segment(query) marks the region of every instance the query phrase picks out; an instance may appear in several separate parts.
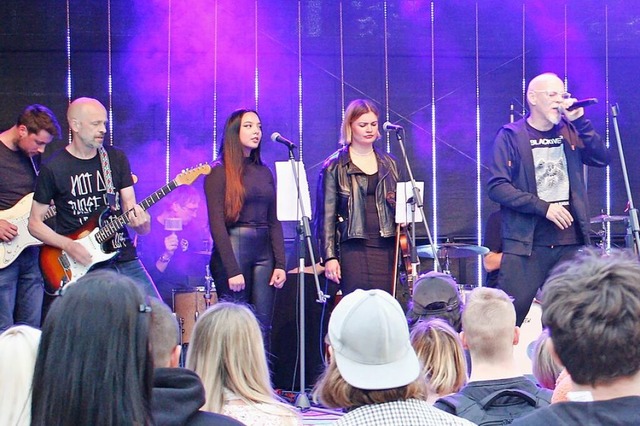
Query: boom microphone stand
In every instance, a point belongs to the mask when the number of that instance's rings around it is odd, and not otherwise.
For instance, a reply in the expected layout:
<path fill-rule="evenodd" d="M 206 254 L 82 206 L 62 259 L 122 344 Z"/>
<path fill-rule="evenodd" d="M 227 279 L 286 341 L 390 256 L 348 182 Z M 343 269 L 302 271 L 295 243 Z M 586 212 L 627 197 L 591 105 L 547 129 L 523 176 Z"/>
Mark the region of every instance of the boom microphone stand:
<path fill-rule="evenodd" d="M 299 239 L 299 255 L 298 276 L 299 298 L 299 346 L 300 360 L 299 383 L 299 392 L 294 405 L 301 410 L 306 410 L 311 406 L 306 391 L 306 364 L 305 341 L 305 275 L 304 271 L 305 263 L 305 247 L 309 250 L 310 257 L 317 294 L 316 302 L 321 303 L 326 303 L 328 296 L 323 293 L 320 286 L 313 249 L 309 222 L 309 218 L 306 214 L 303 201 L 301 195 L 298 168 L 293 152 L 295 145 L 289 143 L 289 161 L 291 165 L 296 186 L 298 207 L 301 215 L 300 223 L 297 228 Z"/>
<path fill-rule="evenodd" d="M 634 206 L 627 169 L 620 134 L 617 119 L 619 111 L 619 106 L 615 104 L 611 106 L 613 122 L 621 164 L 629 205 L 629 224 L 632 234 L 635 254 L 640 255 L 640 225 L 638 219 L 638 211 Z"/>
<path fill-rule="evenodd" d="M 434 242 L 427 222 L 422 200 L 420 196 L 419 189 L 416 184 L 406 152 L 404 144 L 404 128 L 392 125 L 388 126 L 389 130 L 395 130 L 396 138 L 400 147 L 407 171 L 410 179 L 414 201 L 422 216 L 422 220 L 426 230 L 430 246 L 433 254 L 434 264 L 434 269 L 436 272 L 441 270 L 441 266 L 437 254 L 437 248 Z M 387 123 L 385 123 L 385 131 L 387 128 Z"/>

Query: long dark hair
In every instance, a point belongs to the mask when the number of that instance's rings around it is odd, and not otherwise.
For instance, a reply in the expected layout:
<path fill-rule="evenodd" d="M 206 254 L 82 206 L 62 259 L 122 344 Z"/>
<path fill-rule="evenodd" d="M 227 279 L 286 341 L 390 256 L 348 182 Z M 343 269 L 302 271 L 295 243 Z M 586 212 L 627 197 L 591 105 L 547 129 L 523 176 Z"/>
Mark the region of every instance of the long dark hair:
<path fill-rule="evenodd" d="M 244 158 L 243 147 L 240 141 L 239 133 L 243 115 L 251 112 L 259 116 L 255 110 L 247 109 L 238 109 L 231 114 L 226 121 L 224 131 L 224 136 L 220 149 L 225 172 L 225 202 L 224 206 L 225 218 L 225 223 L 230 224 L 236 222 L 238 219 L 244 203 L 245 189 L 243 185 L 242 177 L 244 168 Z M 249 160 L 253 163 L 258 164 L 262 164 L 260 154 L 261 142 L 257 148 L 253 149 L 249 156 Z"/>
<path fill-rule="evenodd" d="M 133 424 L 148 425 L 153 423 L 150 408 L 153 374 L 152 360 L 148 346 L 150 311 L 141 292 L 130 278 L 107 270 L 99 270 L 88 274 L 66 288 L 53 304 L 45 320 L 34 372 L 32 406 L 32 425 L 60 425 L 79 424 L 112 425 Z"/>

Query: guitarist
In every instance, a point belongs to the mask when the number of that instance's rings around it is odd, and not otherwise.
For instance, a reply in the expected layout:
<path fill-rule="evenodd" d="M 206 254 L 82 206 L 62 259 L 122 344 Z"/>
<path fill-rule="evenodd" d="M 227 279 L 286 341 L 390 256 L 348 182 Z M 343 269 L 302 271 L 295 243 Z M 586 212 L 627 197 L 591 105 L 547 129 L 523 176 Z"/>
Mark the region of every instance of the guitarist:
<path fill-rule="evenodd" d="M 47 144 L 62 134 L 55 115 L 47 108 L 41 105 L 34 104 L 25 108 L 19 116 L 15 125 L 0 134 L 0 211 L 11 208 L 26 195 L 34 191 L 37 172 L 36 165 Z M 28 247 L 8 266 L 0 270 L 0 332 L 14 324 L 25 324 L 35 327 L 40 326 L 43 291 L 43 280 L 37 265 L 38 250 L 34 247 Z M 0 218 L 0 241 L 7 244 L 18 237 L 18 228 L 6 220 Z"/>
<path fill-rule="evenodd" d="M 133 209 L 129 216 L 129 225 L 140 235 L 148 234 L 151 226 L 149 214 L 137 205 L 129 161 L 122 151 L 110 146 L 103 148 L 108 123 L 106 109 L 98 100 L 90 98 L 78 98 L 69 105 L 67 117 L 72 136 L 71 143 L 51 157 L 43 166 L 37 181 L 29 224 L 29 232 L 46 244 L 63 250 L 76 261 L 84 265 L 91 265 L 91 253 L 74 239 L 66 236 L 84 227 L 90 232 L 99 224 L 93 224 L 95 216 L 110 208 L 114 214 Z M 126 229 L 122 228 L 104 244 L 106 252 L 119 250 L 119 255 L 112 261 L 98 264 L 96 268 L 109 268 L 133 278 L 146 295 L 157 297 L 158 293 L 152 280 L 137 256 L 136 249 Z M 56 227 L 55 232 L 42 221 L 52 199 L 57 209 Z M 108 194 L 110 174 L 114 194 Z M 100 150 L 106 151 L 105 159 L 101 155 Z M 103 166 L 106 158 L 108 165 Z"/>

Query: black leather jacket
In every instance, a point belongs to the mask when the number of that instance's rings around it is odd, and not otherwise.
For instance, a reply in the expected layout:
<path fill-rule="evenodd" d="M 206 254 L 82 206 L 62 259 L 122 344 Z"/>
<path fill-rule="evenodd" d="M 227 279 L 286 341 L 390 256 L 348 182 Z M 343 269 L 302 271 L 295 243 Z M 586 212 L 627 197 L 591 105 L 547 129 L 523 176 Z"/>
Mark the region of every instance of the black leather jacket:
<path fill-rule="evenodd" d="M 367 176 L 351 162 L 347 145 L 334 153 L 324 162 L 318 183 L 315 218 L 316 224 L 316 234 L 320 242 L 319 246 L 322 263 L 339 257 L 338 247 L 339 243 L 353 238 L 366 239 L 365 228 L 365 204 L 366 198 Z M 374 149 L 378 164 L 379 181 L 376 190 L 376 197 L 380 227 L 380 233 L 382 237 L 392 237 L 395 233 L 395 201 L 396 187 L 399 177 L 396 161 L 391 155 Z"/>

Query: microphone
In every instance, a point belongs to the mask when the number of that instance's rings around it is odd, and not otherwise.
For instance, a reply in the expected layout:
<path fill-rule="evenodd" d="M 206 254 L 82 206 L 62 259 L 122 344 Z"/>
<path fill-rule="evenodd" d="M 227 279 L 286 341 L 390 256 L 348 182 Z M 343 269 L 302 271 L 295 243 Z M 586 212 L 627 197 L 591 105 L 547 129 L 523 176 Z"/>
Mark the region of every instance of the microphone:
<path fill-rule="evenodd" d="M 296 148 L 296 145 L 287 139 L 282 136 L 279 132 L 275 132 L 271 134 L 271 139 L 273 142 L 277 142 L 282 144 L 286 146 L 290 149 Z"/>
<path fill-rule="evenodd" d="M 387 132 L 396 130 L 395 131 L 403 130 L 403 128 L 402 126 L 393 124 L 388 121 L 383 124 L 383 129 L 386 133 Z"/>
<path fill-rule="evenodd" d="M 570 107 L 566 108 L 567 111 L 571 111 L 581 107 L 584 107 L 596 104 L 598 103 L 598 99 L 596 98 L 586 98 L 586 99 L 575 101 Z"/>

